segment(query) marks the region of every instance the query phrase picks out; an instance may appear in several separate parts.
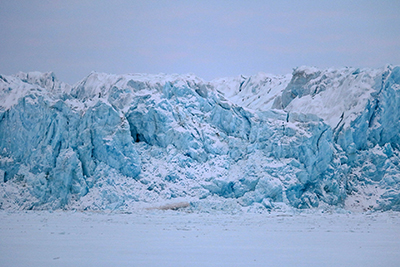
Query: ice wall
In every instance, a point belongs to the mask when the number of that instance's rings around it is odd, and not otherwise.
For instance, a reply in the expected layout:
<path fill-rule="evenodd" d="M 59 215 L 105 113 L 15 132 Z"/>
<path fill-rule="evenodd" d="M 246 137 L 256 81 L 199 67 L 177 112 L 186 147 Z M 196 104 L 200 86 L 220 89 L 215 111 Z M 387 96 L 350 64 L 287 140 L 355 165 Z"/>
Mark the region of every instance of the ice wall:
<path fill-rule="evenodd" d="M 400 209 L 399 125 L 400 117 L 400 67 L 388 66 L 381 69 L 356 69 L 350 68 L 321 70 L 305 67 L 296 68 L 291 75 L 277 76 L 260 73 L 251 77 L 227 78 L 206 82 L 192 75 L 116 75 L 93 73 L 73 86 L 59 82 L 53 73 L 20 73 L 14 76 L 0 76 L 0 208 L 45 209 L 49 208 L 80 209 L 130 209 L 144 203 L 149 204 L 185 198 L 195 208 L 205 207 L 238 208 L 248 207 L 273 208 L 281 202 L 299 209 L 329 205 L 351 208 L 372 209 Z"/>

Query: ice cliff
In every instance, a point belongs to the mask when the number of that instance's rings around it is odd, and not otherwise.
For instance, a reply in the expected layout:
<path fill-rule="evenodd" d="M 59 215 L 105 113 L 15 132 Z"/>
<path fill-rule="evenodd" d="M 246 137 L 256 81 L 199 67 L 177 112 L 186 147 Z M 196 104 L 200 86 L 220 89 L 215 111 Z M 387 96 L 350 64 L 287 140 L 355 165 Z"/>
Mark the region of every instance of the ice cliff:
<path fill-rule="evenodd" d="M 188 201 L 193 209 L 219 209 L 242 208 L 270 209 L 284 205 L 300 208 L 331 206 L 359 209 L 400 210 L 400 67 L 390 65 L 380 69 L 361 69 L 349 68 L 321 70 L 309 67 L 297 67 L 292 74 L 281 76 L 260 73 L 250 77 L 223 78 L 207 82 L 193 75 L 145 75 L 141 74 L 113 75 L 94 72 L 73 86 L 58 81 L 53 73 L 22 73 L 12 76 L 0 75 L 0 209 L 118 209 L 127 210 L 140 206 L 152 206 L 170 201 Z"/>

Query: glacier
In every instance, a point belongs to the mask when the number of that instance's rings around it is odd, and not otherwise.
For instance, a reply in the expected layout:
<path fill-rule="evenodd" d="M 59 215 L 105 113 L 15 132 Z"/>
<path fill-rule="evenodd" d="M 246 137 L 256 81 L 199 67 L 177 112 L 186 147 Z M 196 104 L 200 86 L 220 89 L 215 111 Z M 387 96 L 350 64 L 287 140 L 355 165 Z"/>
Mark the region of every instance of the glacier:
<path fill-rule="evenodd" d="M 12 75 L 0 75 L 0 209 L 27 209 L 128 210 L 140 207 L 152 207 L 170 202 L 188 202 L 193 210 L 228 209 L 269 210 L 273 209 L 331 207 L 365 210 L 400 210 L 400 67 L 389 65 L 378 69 L 343 68 L 322 70 L 303 66 L 294 69 L 292 74 L 276 75 L 261 73 L 248 77 L 242 76 L 205 81 L 193 75 L 141 74 L 117 75 L 93 72 L 74 86 L 58 81 L 54 73 L 29 72 Z"/>

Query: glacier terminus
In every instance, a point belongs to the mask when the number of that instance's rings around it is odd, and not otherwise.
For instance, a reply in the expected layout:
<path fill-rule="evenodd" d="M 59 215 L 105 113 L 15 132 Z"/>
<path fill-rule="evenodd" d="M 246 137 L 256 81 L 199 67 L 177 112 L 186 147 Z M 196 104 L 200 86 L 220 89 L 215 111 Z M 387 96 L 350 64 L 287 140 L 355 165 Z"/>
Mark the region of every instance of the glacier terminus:
<path fill-rule="evenodd" d="M 139 207 L 149 207 L 175 201 L 188 203 L 191 209 L 256 209 L 333 207 L 363 210 L 400 210 L 400 67 L 388 65 L 378 69 L 341 68 L 324 70 L 303 66 L 294 69 L 292 74 L 278 76 L 262 73 L 247 77 L 243 76 L 205 81 L 193 75 L 139 74 L 117 75 L 93 72 L 78 83 L 71 85 L 58 81 L 54 73 L 31 72 L 0 76 L 0 209 L 130 210 Z"/>

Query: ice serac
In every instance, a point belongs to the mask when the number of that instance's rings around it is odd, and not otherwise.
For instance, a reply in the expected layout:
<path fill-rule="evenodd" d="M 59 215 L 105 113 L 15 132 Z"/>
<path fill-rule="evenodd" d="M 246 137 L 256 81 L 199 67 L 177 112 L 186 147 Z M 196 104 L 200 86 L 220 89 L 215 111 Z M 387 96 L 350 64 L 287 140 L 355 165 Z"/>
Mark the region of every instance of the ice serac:
<path fill-rule="evenodd" d="M 321 70 L 308 67 L 295 68 L 292 74 L 281 76 L 262 73 L 249 77 L 224 78 L 207 82 L 193 75 L 156 75 L 138 74 L 114 75 L 94 72 L 73 86 L 59 82 L 53 73 L 20 73 L 14 76 L 0 76 L 0 208 L 47 209 L 127 209 L 171 201 L 189 201 L 193 208 L 233 209 L 269 209 L 280 207 L 280 202 L 299 209 L 331 205 L 348 208 L 400 210 L 400 168 L 399 163 L 400 135 L 400 67 L 388 66 L 381 69 L 360 69 L 350 68 Z"/>
<path fill-rule="evenodd" d="M 383 69 L 367 70 L 347 68 L 336 70 L 319 70 L 303 67 L 295 70 L 291 81 L 282 93 L 281 100 L 277 99 L 275 106 L 290 112 L 310 113 L 318 115 L 332 130 L 332 143 L 335 147 L 333 160 L 340 159 L 341 176 L 345 177 L 348 194 L 347 201 L 368 202 L 370 207 L 374 207 L 399 209 L 398 187 L 399 167 L 398 169 L 399 125 L 399 67 L 387 66 Z M 367 199 L 354 199 L 361 195 Z"/>
<path fill-rule="evenodd" d="M 103 162 L 127 176 L 136 177 L 140 171 L 140 162 L 137 154 L 132 144 L 128 124 L 111 106 L 98 101 L 95 105 L 84 110 L 76 110 L 74 106 L 66 104 L 74 99 L 67 93 L 53 92 L 53 88 L 60 88 L 54 76 L 45 74 L 40 78 L 36 72 L 36 79 L 30 84 L 28 79 L 21 80 L 18 78 L 30 76 L 21 74 L 7 79 L 15 84 L 3 82 L 3 88 L 13 93 L 26 86 L 30 90 L 21 90 L 18 100 L 12 107 L 3 108 L 0 114 L 0 148 L 2 177 L 3 183 L 17 181 L 30 189 L 35 201 L 19 201 L 23 208 L 33 208 L 37 206 L 56 208 L 65 207 L 71 200 L 85 195 L 93 184 L 92 176 L 96 173 L 98 163 Z M 50 83 L 50 88 L 40 87 Z M 52 81 L 45 81 L 46 77 Z M 41 83 L 37 84 L 38 79 Z M 6 102 L 4 106 L 10 103 Z"/>

